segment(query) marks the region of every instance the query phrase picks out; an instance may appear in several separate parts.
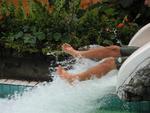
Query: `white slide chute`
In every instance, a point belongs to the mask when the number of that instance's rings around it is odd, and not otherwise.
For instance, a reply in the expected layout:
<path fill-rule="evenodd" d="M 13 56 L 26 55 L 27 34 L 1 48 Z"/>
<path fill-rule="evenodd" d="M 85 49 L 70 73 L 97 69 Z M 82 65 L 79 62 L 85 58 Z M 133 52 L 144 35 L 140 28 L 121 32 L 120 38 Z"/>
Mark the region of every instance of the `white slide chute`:
<path fill-rule="evenodd" d="M 137 50 L 130 56 L 129 57 L 122 65 L 118 73 L 117 80 L 117 88 L 118 96 L 121 98 L 123 98 L 123 95 L 119 93 L 119 92 L 121 88 L 122 87 L 127 84 L 129 84 L 129 83 L 134 76 L 135 76 L 137 71 L 147 65 L 150 64 L 150 24 L 148 24 L 142 28 L 137 32 L 129 43 L 129 46 L 134 46 L 141 47 Z"/>

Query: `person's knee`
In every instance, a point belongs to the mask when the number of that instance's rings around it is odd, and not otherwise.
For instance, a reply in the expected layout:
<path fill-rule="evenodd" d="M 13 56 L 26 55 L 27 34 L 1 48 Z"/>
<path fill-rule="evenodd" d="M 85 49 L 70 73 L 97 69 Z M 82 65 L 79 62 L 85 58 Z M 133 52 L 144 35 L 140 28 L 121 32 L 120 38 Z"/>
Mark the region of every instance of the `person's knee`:
<path fill-rule="evenodd" d="M 111 69 L 115 69 L 116 67 L 115 58 L 113 57 L 108 57 L 110 58 L 105 58 L 103 61 L 103 62 L 105 65 L 105 66 L 110 68 Z"/>
<path fill-rule="evenodd" d="M 117 57 L 120 56 L 120 47 L 115 45 L 114 45 L 107 47 L 110 53 L 113 57 Z"/>

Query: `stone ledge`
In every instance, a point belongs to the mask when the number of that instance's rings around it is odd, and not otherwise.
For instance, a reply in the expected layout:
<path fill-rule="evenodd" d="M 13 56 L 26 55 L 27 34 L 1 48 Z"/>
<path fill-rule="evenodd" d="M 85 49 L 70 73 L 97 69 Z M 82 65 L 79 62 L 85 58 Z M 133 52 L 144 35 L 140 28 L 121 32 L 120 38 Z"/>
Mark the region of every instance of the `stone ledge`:
<path fill-rule="evenodd" d="M 22 54 L 17 52 L 12 49 L 7 49 L 0 46 L 0 79 L 12 79 L 19 80 L 36 81 L 40 81 L 38 82 L 47 81 L 52 81 L 52 79 L 51 72 L 49 71 L 53 71 L 55 70 L 49 70 L 50 67 L 56 67 L 58 59 L 60 61 L 68 57 L 64 55 L 64 53 L 59 54 L 57 57 L 57 58 L 53 55 L 44 55 L 41 53 L 24 53 Z"/>

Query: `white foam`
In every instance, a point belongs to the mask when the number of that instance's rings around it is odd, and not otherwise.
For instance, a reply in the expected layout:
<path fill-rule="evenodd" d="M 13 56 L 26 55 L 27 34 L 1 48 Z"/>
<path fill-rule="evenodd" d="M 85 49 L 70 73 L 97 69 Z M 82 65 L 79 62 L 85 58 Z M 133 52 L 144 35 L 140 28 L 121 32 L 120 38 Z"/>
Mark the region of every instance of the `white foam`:
<path fill-rule="evenodd" d="M 116 84 L 116 71 L 111 71 L 108 75 L 99 79 L 90 80 L 82 82 L 78 82 L 73 85 L 68 84 L 67 82 L 59 78 L 55 72 L 54 74 L 55 78 L 53 82 L 44 85 L 40 85 L 36 88 L 30 91 L 24 92 L 23 96 L 17 96 L 14 98 L 10 100 L 4 99 L 0 100 L 0 105 L 1 113 L 88 113 L 95 110 L 99 106 L 96 100 L 101 98 L 107 94 L 110 93 L 114 93 L 115 91 L 113 90 Z M 73 69 L 69 70 L 69 72 L 76 73 L 80 72 L 94 65 L 96 65 L 97 62 L 92 61 L 87 59 L 82 59 L 77 62 L 77 63 L 73 65 Z"/>

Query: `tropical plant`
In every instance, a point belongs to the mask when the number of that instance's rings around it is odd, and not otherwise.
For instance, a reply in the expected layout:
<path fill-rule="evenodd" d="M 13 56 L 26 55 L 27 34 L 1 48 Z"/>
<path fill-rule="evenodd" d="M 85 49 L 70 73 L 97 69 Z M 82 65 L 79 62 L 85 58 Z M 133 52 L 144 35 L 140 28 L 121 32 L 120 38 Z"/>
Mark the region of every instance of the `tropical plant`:
<path fill-rule="evenodd" d="M 57 0 L 53 1 L 54 8 L 51 13 L 41 4 L 32 0 L 29 1 L 30 6 L 30 10 L 29 15 L 26 15 L 24 10 L 20 1 L 19 9 L 17 11 L 13 5 L 14 4 L 8 5 L 5 0 L 3 1 L 0 8 L 2 13 L 5 18 L 3 21 L 0 21 L 0 30 L 1 28 L 0 37 L 0 45 L 6 48 L 12 48 L 22 53 L 25 52 L 31 52 L 29 53 L 40 52 L 46 53 L 49 51 L 59 50 L 61 45 L 66 42 L 72 44 L 75 48 L 78 47 L 91 44 L 109 45 L 116 44 L 120 45 L 121 44 L 127 44 L 131 38 L 138 29 L 138 25 L 135 23 L 135 19 L 130 19 L 132 16 L 119 5 L 117 0 L 103 0 L 103 3 L 98 2 L 97 4 L 90 6 L 86 9 L 80 9 L 80 0 Z"/>

